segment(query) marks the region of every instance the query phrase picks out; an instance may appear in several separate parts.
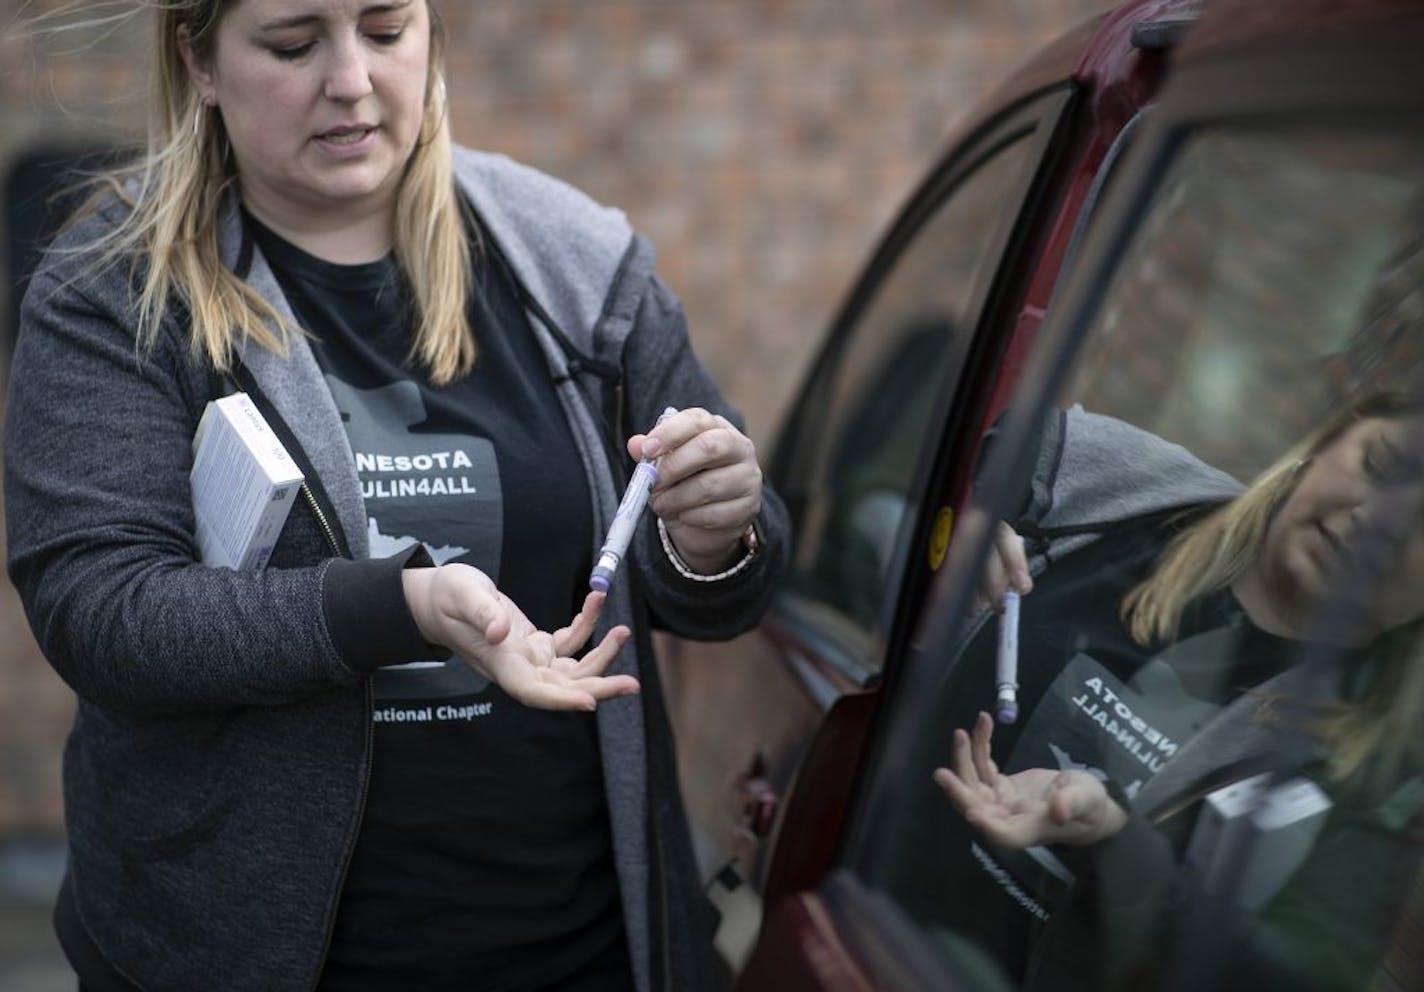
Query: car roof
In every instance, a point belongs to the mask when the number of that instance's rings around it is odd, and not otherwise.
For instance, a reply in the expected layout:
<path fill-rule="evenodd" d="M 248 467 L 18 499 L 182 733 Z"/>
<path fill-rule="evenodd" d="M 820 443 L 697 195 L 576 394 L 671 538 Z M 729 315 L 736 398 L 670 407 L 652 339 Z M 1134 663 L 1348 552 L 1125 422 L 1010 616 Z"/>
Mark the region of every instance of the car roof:
<path fill-rule="evenodd" d="M 1034 54 L 978 104 L 984 107 L 1000 107 L 1013 103 L 1045 88 L 1070 79 L 1096 90 L 1110 90 L 1138 76 L 1145 50 L 1132 40 L 1139 26 L 1151 23 L 1191 21 L 1200 5 L 1199 0 L 1131 0 L 1115 8 L 1090 18 L 1061 35 Z"/>
<path fill-rule="evenodd" d="M 1412 23 L 1416 27 L 1424 23 L 1424 6 L 1417 0 L 1351 0 L 1347 4 L 1334 0 L 1293 0 L 1288 4 L 1264 4 L 1257 0 L 1210 0 L 1199 5 L 1202 13 L 1198 22 L 1186 36 L 1174 57 L 1183 61 L 1197 61 L 1259 45 L 1273 44 L 1316 36 L 1337 35 L 1355 28 L 1375 27 L 1392 21 Z"/>

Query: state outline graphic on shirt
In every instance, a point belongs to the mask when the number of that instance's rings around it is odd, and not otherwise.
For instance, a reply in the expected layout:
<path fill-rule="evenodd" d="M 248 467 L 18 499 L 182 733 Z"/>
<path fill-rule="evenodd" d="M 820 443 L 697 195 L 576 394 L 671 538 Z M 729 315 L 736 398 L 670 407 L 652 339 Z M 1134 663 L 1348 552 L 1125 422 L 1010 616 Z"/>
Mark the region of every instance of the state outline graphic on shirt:
<path fill-rule="evenodd" d="M 472 435 L 417 432 L 411 430 L 429 418 L 418 385 L 406 379 L 370 390 L 357 388 L 328 372 L 325 378 L 345 425 L 355 460 L 368 520 L 369 556 L 390 557 L 420 541 L 439 565 L 458 560 L 477 567 L 498 584 L 503 535 L 503 504 L 497 458 L 492 440 Z M 429 661 L 378 669 L 373 686 L 377 699 L 385 702 L 470 696 L 486 689 L 490 683 L 457 656 L 443 662 Z M 405 714 L 397 722 L 427 722 Z"/>

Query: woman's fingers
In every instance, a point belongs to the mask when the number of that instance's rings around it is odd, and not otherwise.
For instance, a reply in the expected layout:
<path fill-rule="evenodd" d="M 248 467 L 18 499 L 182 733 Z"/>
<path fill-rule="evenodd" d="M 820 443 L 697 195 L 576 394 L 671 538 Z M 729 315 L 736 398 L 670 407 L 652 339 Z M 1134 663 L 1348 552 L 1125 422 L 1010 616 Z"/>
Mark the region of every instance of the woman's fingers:
<path fill-rule="evenodd" d="M 993 724 L 988 714 L 981 711 L 976 720 L 971 737 L 970 753 L 973 764 L 980 781 L 990 788 L 997 790 L 999 777 L 997 768 L 991 757 L 991 743 Z"/>
<path fill-rule="evenodd" d="M 568 625 L 554 632 L 553 637 L 555 654 L 560 657 L 570 656 L 577 652 L 588 640 L 592 635 L 606 599 L 606 594 L 601 592 L 589 592 L 584 599 L 579 612 Z"/>
<path fill-rule="evenodd" d="M 623 625 L 618 625 L 608 631 L 600 643 L 588 652 L 572 666 L 569 672 L 572 677 L 579 678 L 602 675 L 609 665 L 616 657 L 631 635 L 630 629 Z"/>
<path fill-rule="evenodd" d="M 638 680 L 628 675 L 571 677 L 555 667 L 541 669 L 528 669 L 519 677 L 510 679 L 508 684 L 501 682 L 502 688 L 523 705 L 546 709 L 593 711 L 599 702 L 637 693 L 641 689 Z"/>
<path fill-rule="evenodd" d="M 972 789 L 985 787 L 979 775 L 971 754 L 972 746 L 969 735 L 962 729 L 956 728 L 953 733 L 953 769 L 958 779 Z"/>
<path fill-rule="evenodd" d="M 1006 587 L 1011 587 L 1022 595 L 1031 591 L 1033 584 L 1022 540 L 1016 531 L 1005 522 L 1000 521 L 995 531 L 995 540 L 996 556 L 1001 563 Z"/>
<path fill-rule="evenodd" d="M 1000 556 L 996 553 L 991 553 L 988 560 L 985 564 L 984 571 L 976 592 L 978 609 L 989 608 L 996 612 L 1003 612 L 1003 597 L 1009 586 L 1008 579 Z"/>
<path fill-rule="evenodd" d="M 531 664 L 539 668 L 549 668 L 558 656 L 555 646 L 554 635 L 536 629 L 528 633 L 521 641 L 521 650 Z"/>
<path fill-rule="evenodd" d="M 586 689 L 535 678 L 517 680 L 512 684 L 501 683 L 501 687 L 515 700 L 528 707 L 550 710 L 592 711 L 596 709 L 598 700 Z"/>
<path fill-rule="evenodd" d="M 555 636 L 536 630 L 523 637 L 518 645 L 511 644 L 500 650 L 495 660 L 484 665 L 482 669 L 516 700 L 527 706 L 548 709 L 594 710 L 598 702 L 636 693 L 641 689 L 637 679 L 629 675 L 606 676 L 602 674 L 630 637 L 630 629 L 621 625 L 610 630 L 598 645 L 579 660 L 552 654 Z"/>
<path fill-rule="evenodd" d="M 938 768 L 933 774 L 934 780 L 969 822 L 977 827 L 1000 818 L 1003 812 L 998 806 L 992 794 L 975 785 L 971 784 L 948 768 Z"/>
<path fill-rule="evenodd" d="M 1061 827 L 1070 824 L 1081 814 L 1083 802 L 1081 790 L 1076 789 L 1062 777 L 1055 780 L 1052 793 L 1048 802 L 1049 819 L 1056 825 Z"/>
<path fill-rule="evenodd" d="M 660 423 L 647 435 L 629 439 L 630 454 L 636 448 L 639 455 L 659 458 L 659 477 L 649 503 L 660 516 L 674 519 L 694 508 L 709 504 L 759 499 L 762 477 L 754 443 L 727 419 L 701 408 L 687 408 Z"/>
<path fill-rule="evenodd" d="M 996 809 L 992 815 L 978 816 L 970 819 L 971 824 L 981 831 L 990 840 L 1003 848 L 1019 849 L 1041 843 L 1045 840 L 1041 826 L 1041 816 L 1031 812 L 1008 812 Z"/>
<path fill-rule="evenodd" d="M 959 810 L 963 814 L 967 816 L 970 811 L 978 806 L 983 800 L 973 787 L 948 767 L 936 768 L 932 777 L 935 782 Z"/>
<path fill-rule="evenodd" d="M 554 672 L 570 686 L 587 692 L 600 701 L 640 692 L 640 686 L 636 678 L 630 675 L 619 675 L 607 676 L 603 674 L 632 634 L 628 627 L 620 625 L 610 630 L 599 644 L 581 659 L 562 658 L 557 660 L 554 666 Z"/>
<path fill-rule="evenodd" d="M 629 628 L 620 624 L 606 633 L 602 641 L 580 659 L 569 657 L 561 657 L 555 660 L 552 667 L 570 680 L 603 675 L 608 666 L 616 657 L 631 635 Z"/>
<path fill-rule="evenodd" d="M 705 467 L 732 464 L 739 461 L 755 461 L 753 443 L 726 418 L 699 407 L 688 407 L 659 423 L 647 434 L 638 439 L 638 455 L 644 457 L 660 457 L 660 481 L 667 487 Z M 630 454 L 634 446 L 630 439 Z"/>
<path fill-rule="evenodd" d="M 762 478 L 755 464 L 738 463 L 733 465 L 708 467 L 655 493 L 648 504 L 664 521 L 677 521 L 704 528 L 723 528 L 744 521 L 758 509 Z"/>
<path fill-rule="evenodd" d="M 993 544 L 976 589 L 975 609 L 989 608 L 997 612 L 1002 612 L 1004 595 L 1011 590 L 1023 595 L 1031 591 L 1033 584 L 1021 538 L 1007 523 L 1001 521 L 994 527 Z"/>
<path fill-rule="evenodd" d="M 488 645 L 497 645 L 503 642 L 511 632 L 512 626 L 511 620 L 507 613 L 499 613 L 491 618 L 483 628 L 483 638 Z"/>
<path fill-rule="evenodd" d="M 588 641 L 595 628 L 605 600 L 603 593 L 589 593 L 569 625 L 551 633 L 536 628 L 512 601 L 496 590 L 481 573 L 469 568 L 470 575 L 453 574 L 442 601 L 442 642 L 456 652 L 466 663 L 524 705 L 547 709 L 593 710 L 599 701 L 639 692 L 638 680 L 628 675 L 603 676 L 631 635 L 628 626 L 615 626 L 581 660 L 570 657 Z"/>
<path fill-rule="evenodd" d="M 624 696 L 637 694 L 640 690 L 640 683 L 631 675 L 614 675 L 612 676 L 598 676 L 576 679 L 568 683 L 570 688 L 587 693 L 599 702 Z"/>
<path fill-rule="evenodd" d="M 1005 847 L 1020 848 L 1032 844 L 1037 833 L 1032 813 L 1007 807 L 992 795 L 970 785 L 948 768 L 937 768 L 933 774 L 934 781 L 946 794 L 968 823 L 992 841 Z"/>

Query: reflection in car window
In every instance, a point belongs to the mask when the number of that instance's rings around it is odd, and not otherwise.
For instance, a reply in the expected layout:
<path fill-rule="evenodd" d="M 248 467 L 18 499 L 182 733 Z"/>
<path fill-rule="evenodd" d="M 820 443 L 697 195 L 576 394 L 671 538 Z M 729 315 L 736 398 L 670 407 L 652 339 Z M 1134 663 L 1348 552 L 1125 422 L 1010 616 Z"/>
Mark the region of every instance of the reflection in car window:
<path fill-rule="evenodd" d="M 1407 314 L 1410 303 L 1399 300 L 1400 282 L 1411 279 L 1417 289 L 1424 272 L 1417 259 L 1421 230 L 1401 230 L 1402 214 L 1413 205 L 1413 164 L 1393 159 L 1415 149 L 1392 138 L 1355 138 L 1347 161 L 1341 161 L 1341 138 L 1328 132 L 1219 134 L 1190 143 L 1174 167 L 1172 179 L 1143 228 L 1138 248 L 1128 253 L 1068 395 L 1184 445 L 1207 461 L 1244 479 L 1253 475 L 1306 429 L 1316 414 L 1385 369 L 1387 348 L 1404 348 L 1411 363 L 1419 346 L 1372 319 L 1376 313 Z M 1408 257 L 1416 259 L 1411 272 L 1394 272 Z"/>
<path fill-rule="evenodd" d="M 1011 988 L 1128 989 L 1171 972 L 1183 988 L 1371 988 L 1419 865 L 1424 809 L 1424 594 L 1424 134 L 1287 129 L 1201 132 L 1181 147 L 1115 277 L 1067 388 L 1037 433 L 1033 475 L 1015 496 L 981 508 L 1023 535 L 1034 587 L 1020 599 L 1017 722 L 998 726 L 978 711 L 993 711 L 999 618 L 987 611 L 962 630 L 915 746 L 911 780 L 894 798 L 859 869 L 924 927 L 931 947 L 966 941 L 994 960 Z"/>
<path fill-rule="evenodd" d="M 907 521 L 907 498 L 940 390 L 960 362 L 978 316 L 976 309 L 998 257 L 992 249 L 1020 203 L 1035 147 L 1025 133 L 985 158 L 954 190 L 902 252 L 811 388 L 824 399 L 821 411 L 800 442 L 809 453 L 807 474 L 798 488 L 804 495 L 790 588 L 823 618 L 836 613 L 851 642 L 867 643 L 879 617 L 897 536 Z"/>

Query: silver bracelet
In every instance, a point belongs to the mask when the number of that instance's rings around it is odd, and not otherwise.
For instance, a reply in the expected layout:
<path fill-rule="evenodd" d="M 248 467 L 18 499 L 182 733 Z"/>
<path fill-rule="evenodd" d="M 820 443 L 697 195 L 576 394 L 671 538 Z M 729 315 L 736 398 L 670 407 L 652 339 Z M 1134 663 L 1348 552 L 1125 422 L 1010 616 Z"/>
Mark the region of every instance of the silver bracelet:
<path fill-rule="evenodd" d="M 679 555 L 672 542 L 662 519 L 657 517 L 656 524 L 661 544 L 667 558 L 679 575 L 690 580 L 700 582 L 715 582 L 735 576 L 748 568 L 758 553 L 749 547 L 745 555 L 732 566 L 718 573 L 709 575 L 695 572 Z"/>

